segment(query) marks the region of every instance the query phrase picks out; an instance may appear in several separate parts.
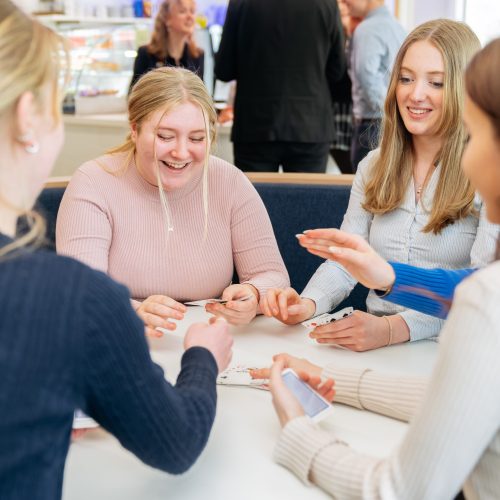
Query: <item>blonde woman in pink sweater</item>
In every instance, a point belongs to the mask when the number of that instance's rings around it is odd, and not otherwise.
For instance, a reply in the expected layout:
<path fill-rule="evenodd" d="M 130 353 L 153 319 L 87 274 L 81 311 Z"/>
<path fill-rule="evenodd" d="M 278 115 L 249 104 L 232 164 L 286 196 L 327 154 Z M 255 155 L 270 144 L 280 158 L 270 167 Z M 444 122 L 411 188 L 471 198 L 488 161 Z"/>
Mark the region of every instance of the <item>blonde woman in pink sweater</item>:
<path fill-rule="evenodd" d="M 207 312 L 223 317 L 233 324 L 247 324 L 257 314 L 259 297 L 270 288 L 288 286 L 289 278 L 277 246 L 270 220 L 258 194 L 241 170 L 209 154 L 216 137 L 216 114 L 203 82 L 190 71 L 177 68 L 161 68 L 145 74 L 136 84 L 129 97 L 130 132 L 125 143 L 108 154 L 83 164 L 74 175 L 67 188 L 58 213 L 56 238 L 58 252 L 78 259 L 128 286 L 137 312 L 144 321 L 148 335 L 158 335 L 156 328 L 176 329 L 173 320 L 182 320 L 186 309 L 182 302 L 221 296 L 229 303 L 207 305 Z M 240 279 L 240 284 L 231 284 L 234 267 Z M 236 301 L 248 295 L 250 300 Z"/>

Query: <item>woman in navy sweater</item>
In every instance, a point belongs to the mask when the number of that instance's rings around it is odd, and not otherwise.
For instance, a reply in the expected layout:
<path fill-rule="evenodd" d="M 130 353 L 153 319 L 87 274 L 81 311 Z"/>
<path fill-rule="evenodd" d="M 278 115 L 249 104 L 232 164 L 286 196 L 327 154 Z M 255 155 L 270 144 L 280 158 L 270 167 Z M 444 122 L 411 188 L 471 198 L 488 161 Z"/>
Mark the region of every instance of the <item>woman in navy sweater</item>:
<path fill-rule="evenodd" d="M 63 128 L 60 113 L 62 88 L 58 85 L 67 62 L 63 39 L 23 13 L 8 0 L 3 0 L 0 4 L 0 179 L 0 448 L 0 499 L 56 499 L 61 497 L 64 465 L 69 444 L 74 410 L 79 407 L 117 437 L 124 446 L 149 465 L 175 474 L 184 472 L 194 463 L 206 444 L 215 415 L 216 401 L 215 381 L 218 371 L 224 369 L 230 361 L 232 340 L 223 321 L 212 325 L 196 324 L 186 334 L 180 374 L 174 387 L 165 380 L 162 369 L 152 362 L 144 335 L 144 326 L 131 307 L 127 289 L 76 261 L 35 249 L 35 241 L 40 238 L 43 221 L 30 210 L 48 175 L 63 142 Z M 30 230 L 20 238 L 15 237 L 17 217 L 27 214 L 33 221 Z"/>

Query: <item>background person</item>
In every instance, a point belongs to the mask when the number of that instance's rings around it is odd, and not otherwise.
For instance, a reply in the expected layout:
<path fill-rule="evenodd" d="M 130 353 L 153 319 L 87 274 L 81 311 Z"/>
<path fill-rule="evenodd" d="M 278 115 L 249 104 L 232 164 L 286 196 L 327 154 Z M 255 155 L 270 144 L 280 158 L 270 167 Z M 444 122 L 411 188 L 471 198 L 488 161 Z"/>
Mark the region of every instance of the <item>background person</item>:
<path fill-rule="evenodd" d="M 351 156 L 352 130 L 352 84 L 346 68 L 344 75 L 334 86 L 332 93 L 333 104 L 334 134 L 331 146 L 330 153 L 336 164 L 343 174 L 351 174 L 356 172 L 352 169 Z M 352 17 L 344 0 L 338 0 L 339 10 L 345 37 L 346 53 L 349 54 L 349 49 L 350 39 L 355 28 L 360 21 L 360 19 Z"/>
<path fill-rule="evenodd" d="M 305 417 L 297 401 L 281 380 L 281 370 L 287 364 L 316 375 L 314 367 L 283 356 L 275 363 L 270 377 L 274 403 L 283 428 L 275 453 L 275 460 L 290 469 L 305 482 L 313 482 L 336 498 L 383 498 L 418 499 L 453 498 L 462 487 L 465 498 L 494 498 L 500 489 L 500 479 L 497 472 L 500 461 L 500 366 L 497 361 L 500 354 L 500 309 L 500 251 L 497 260 L 485 268 L 474 273 L 457 287 L 452 308 L 441 336 L 439 355 L 430 380 L 413 377 L 395 377 L 367 369 L 324 370 L 323 375 L 336 377 L 337 401 L 405 420 L 411 417 L 409 428 L 401 444 L 387 458 L 376 458 L 358 453 Z M 467 93 L 464 118 L 470 137 L 463 159 L 463 169 L 485 201 L 489 220 L 500 224 L 500 91 L 496 81 L 500 64 L 500 39 L 496 39 L 483 49 L 471 62 L 466 73 Z M 377 286 L 384 285 L 377 276 Z"/>
<path fill-rule="evenodd" d="M 216 77 L 223 81 L 237 80 L 234 108 L 234 120 L 231 136 L 234 148 L 235 165 L 245 171 L 278 171 L 280 164 L 285 172 L 325 172 L 330 144 L 333 138 L 332 84 L 342 76 L 345 66 L 343 35 L 337 3 L 333 0 L 267 0 L 230 0 L 215 65 Z"/>
<path fill-rule="evenodd" d="M 263 203 L 252 184 L 240 170 L 220 159 L 209 155 L 215 140 L 216 115 L 212 101 L 202 81 L 192 71 L 176 68 L 161 68 L 144 75 L 133 88 L 128 101 L 131 131 L 125 143 L 108 154 L 82 165 L 72 178 L 66 190 L 58 213 L 56 233 L 57 252 L 76 258 L 106 273 L 130 289 L 134 306 L 152 334 L 157 326 L 173 330 L 176 325 L 171 320 L 182 320 L 186 309 L 182 302 L 222 296 L 231 302 L 225 305 L 213 304 L 206 307 L 209 312 L 225 317 L 232 324 L 246 324 L 258 313 L 258 301 L 268 288 L 289 284 L 289 278 L 277 246 L 270 220 Z M 231 285 L 235 268 L 241 283 Z M 249 301 L 235 301 L 248 295 Z"/>
<path fill-rule="evenodd" d="M 131 308 L 127 290 L 104 275 L 70 259 L 58 256 L 54 252 L 37 251 L 32 244 L 43 237 L 41 218 L 30 211 L 52 167 L 63 142 L 63 125 L 60 114 L 63 91 L 58 85 L 63 67 L 67 67 L 70 58 L 65 55 L 61 38 L 17 9 L 9 0 L 0 2 L 0 140 L 0 309 L 0 444 L 0 499 L 5 500 L 53 500 L 61 498 L 65 458 L 68 452 L 74 409 L 81 408 L 117 437 L 122 445 L 149 465 L 174 474 L 182 473 L 194 463 L 206 444 L 215 415 L 217 372 L 224 369 L 230 361 L 232 340 L 224 323 L 193 325 L 186 334 L 180 374 L 174 387 L 165 380 L 162 369 L 152 362 L 144 335 L 144 325 Z M 26 235 L 15 238 L 17 218 L 28 213 L 35 222 Z"/>
<path fill-rule="evenodd" d="M 380 149 L 370 153 L 360 165 L 352 187 L 349 204 L 341 229 L 362 236 L 387 260 L 420 266 L 455 269 L 484 266 L 493 256 L 499 227 L 486 221 L 483 205 L 459 166 L 467 137 L 462 121 L 463 91 L 461 70 L 480 46 L 477 38 L 467 25 L 449 20 L 435 20 L 415 28 L 405 41 L 396 59 L 385 105 L 384 129 Z M 337 344 L 359 351 L 377 348 L 390 344 L 438 336 L 444 321 L 381 300 L 373 291 L 367 297 L 367 313 L 357 311 L 344 321 L 319 327 L 309 334 L 319 342 Z M 295 290 L 271 290 L 260 304 L 263 312 L 289 324 L 295 324 L 334 308 L 347 297 L 356 282 L 339 264 L 327 259 L 317 270 L 300 296 Z"/>
<path fill-rule="evenodd" d="M 384 0 L 344 0 L 351 16 L 362 19 L 361 23 L 355 28 L 350 42 L 349 73 L 352 83 L 353 115 L 353 128 L 351 148 L 351 162 L 355 173 L 360 161 L 366 156 L 368 152 L 376 148 L 378 144 L 383 111 L 384 100 L 386 96 L 393 62 L 406 34 L 404 29 L 400 24 L 390 13 L 384 4 Z"/>
<path fill-rule="evenodd" d="M 139 47 L 135 61 L 130 89 L 143 74 L 153 69 L 164 66 L 170 66 L 183 67 L 194 72 L 202 79 L 204 75 L 204 54 L 202 49 L 198 47 L 194 39 L 196 4 L 194 0 L 164 0 L 160 5 L 154 24 L 152 36 L 149 44 Z"/>

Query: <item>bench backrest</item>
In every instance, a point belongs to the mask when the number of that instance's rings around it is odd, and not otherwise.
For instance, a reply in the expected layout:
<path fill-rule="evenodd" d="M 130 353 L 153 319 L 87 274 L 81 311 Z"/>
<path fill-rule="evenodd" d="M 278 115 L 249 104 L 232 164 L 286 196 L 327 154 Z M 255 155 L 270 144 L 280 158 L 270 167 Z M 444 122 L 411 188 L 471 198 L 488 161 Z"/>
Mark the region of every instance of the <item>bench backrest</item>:
<path fill-rule="evenodd" d="M 309 253 L 298 244 L 295 234 L 300 233 L 307 229 L 319 228 L 340 227 L 348 204 L 351 186 L 347 185 L 287 184 L 267 183 L 253 183 L 265 205 L 270 217 L 281 254 L 289 273 L 292 287 L 300 293 L 323 260 Z M 367 289 L 358 284 L 349 297 L 337 309 L 349 305 L 361 310 L 366 310 L 366 301 Z"/>
<path fill-rule="evenodd" d="M 35 207 L 38 212 L 45 217 L 47 227 L 46 230 L 46 240 L 47 242 L 46 247 L 55 251 L 55 236 L 57 215 L 61 201 L 65 191 L 65 187 L 46 187 L 40 194 Z"/>
<path fill-rule="evenodd" d="M 295 235 L 307 229 L 326 227 L 340 227 L 348 203 L 350 192 L 350 185 L 290 184 L 258 182 L 253 183 L 265 205 L 270 217 L 280 251 L 290 276 L 291 286 L 300 292 L 321 263 L 321 259 L 310 254 L 304 249 L 298 245 Z M 44 188 L 38 199 L 36 207 L 45 217 L 47 222 L 47 247 L 55 250 L 55 230 L 57 214 L 65 188 L 62 184 Z M 366 310 L 365 302 L 367 290 L 359 284 L 353 291 L 348 299 L 338 307 L 351 305 L 357 309 Z"/>

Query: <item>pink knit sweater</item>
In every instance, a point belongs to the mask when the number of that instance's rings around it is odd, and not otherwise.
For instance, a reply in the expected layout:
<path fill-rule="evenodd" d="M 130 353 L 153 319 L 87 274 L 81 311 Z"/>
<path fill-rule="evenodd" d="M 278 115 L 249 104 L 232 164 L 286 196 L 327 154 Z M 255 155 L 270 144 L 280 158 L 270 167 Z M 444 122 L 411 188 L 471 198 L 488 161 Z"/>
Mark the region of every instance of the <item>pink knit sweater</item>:
<path fill-rule="evenodd" d="M 257 192 L 243 173 L 235 167 L 216 157 L 210 157 L 208 176 L 208 237 L 203 239 L 205 222 L 202 195 L 202 170 L 182 189 L 166 193 L 172 214 L 174 230 L 167 234 L 166 223 L 157 188 L 147 183 L 138 173 L 133 159 L 123 174 L 112 175 L 124 166 L 126 154 L 105 155 L 83 164 L 73 176 L 67 188 L 58 213 L 56 239 L 58 253 L 71 256 L 106 273 L 129 288 L 133 299 L 142 300 L 153 294 L 164 294 L 180 302 L 220 296 L 225 287 L 231 283 L 234 265 L 242 282 L 252 283 L 263 295 L 269 287 L 284 287 L 289 285 L 289 278 L 277 246 L 272 227 L 266 210 Z"/>

